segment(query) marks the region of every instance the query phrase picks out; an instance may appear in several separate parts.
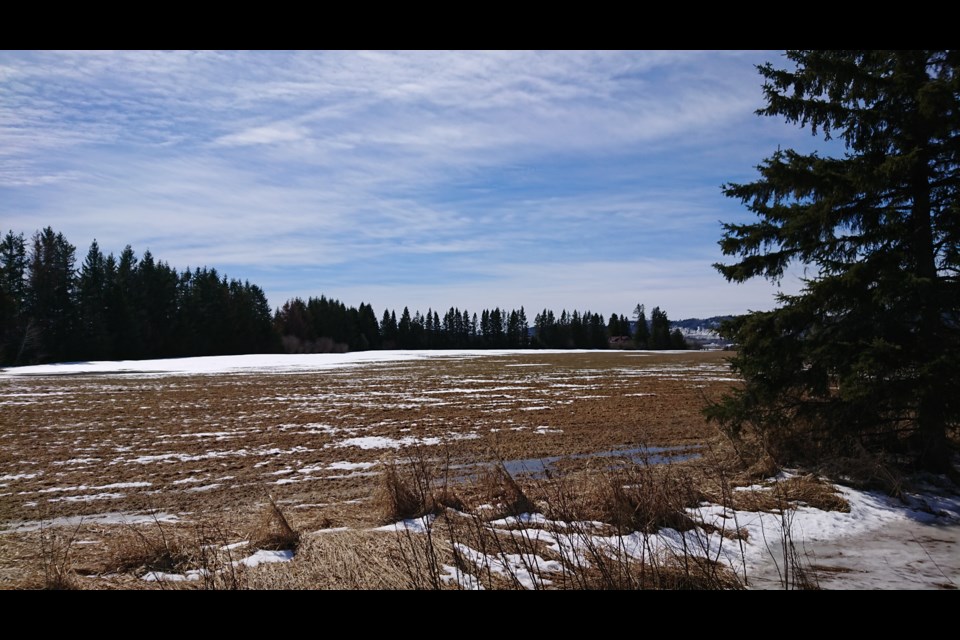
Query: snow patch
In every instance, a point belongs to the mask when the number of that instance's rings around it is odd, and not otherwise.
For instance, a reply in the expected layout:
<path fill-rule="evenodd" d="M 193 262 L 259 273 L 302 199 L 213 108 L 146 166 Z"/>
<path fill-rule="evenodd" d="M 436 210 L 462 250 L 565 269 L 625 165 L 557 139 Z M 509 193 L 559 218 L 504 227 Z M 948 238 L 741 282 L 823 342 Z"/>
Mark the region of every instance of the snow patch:
<path fill-rule="evenodd" d="M 399 439 L 382 436 L 370 436 L 349 438 L 332 445 L 339 448 L 348 447 L 357 447 L 361 449 L 397 449 L 414 445 L 431 446 L 438 445 L 445 441 L 473 439 L 479 438 L 479 434 L 473 433 L 465 434 L 448 434 L 442 438 L 434 436 L 430 437 L 423 437 L 405 436 Z"/>
<path fill-rule="evenodd" d="M 259 550 L 252 555 L 235 562 L 235 566 L 243 565 L 251 568 L 266 563 L 288 562 L 294 559 L 294 552 L 290 550 L 273 551 L 267 550 Z"/>

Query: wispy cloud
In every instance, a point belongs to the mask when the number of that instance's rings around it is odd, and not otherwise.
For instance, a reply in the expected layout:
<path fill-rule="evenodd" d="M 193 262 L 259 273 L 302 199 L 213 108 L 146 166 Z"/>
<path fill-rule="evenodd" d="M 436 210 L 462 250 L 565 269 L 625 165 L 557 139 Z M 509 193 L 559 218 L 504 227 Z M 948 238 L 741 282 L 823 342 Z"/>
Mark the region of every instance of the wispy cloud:
<path fill-rule="evenodd" d="M 49 223 L 83 249 L 94 237 L 109 251 L 129 243 L 181 267 L 207 264 L 263 284 L 275 306 L 291 295 L 336 294 L 356 303 L 362 291 L 377 306 L 406 295 L 444 305 L 443 295 L 469 297 L 471 308 L 501 304 L 608 306 L 620 298 L 623 309 L 645 289 L 675 301 L 673 317 L 713 301 L 725 309 L 771 306 L 770 295 L 753 286 L 714 296 L 725 284 L 708 265 L 718 260 L 719 219 L 744 218 L 739 206 L 721 197 L 719 184 L 751 175 L 752 167 L 778 144 L 795 145 L 805 134 L 754 117 L 762 96 L 754 64 L 777 57 L 774 52 L 0 52 L 0 213 L 4 227 L 30 232 Z M 517 302 L 495 299 L 509 290 Z"/>

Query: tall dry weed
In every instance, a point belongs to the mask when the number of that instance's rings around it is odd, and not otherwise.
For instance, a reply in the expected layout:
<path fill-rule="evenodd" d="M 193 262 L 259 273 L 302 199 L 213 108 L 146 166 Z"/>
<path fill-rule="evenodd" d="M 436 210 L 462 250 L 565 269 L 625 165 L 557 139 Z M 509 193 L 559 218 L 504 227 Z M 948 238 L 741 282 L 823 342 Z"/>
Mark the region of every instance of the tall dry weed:
<path fill-rule="evenodd" d="M 258 521 L 251 531 L 249 536 L 250 544 L 256 548 L 266 550 L 285 550 L 296 551 L 300 541 L 300 533 L 292 527 L 283 511 L 277 504 L 273 497 L 267 494 L 267 503 L 263 505 Z"/>
<path fill-rule="evenodd" d="M 41 568 L 39 572 L 28 580 L 28 586 L 45 590 L 72 590 L 80 588 L 79 579 L 72 565 L 71 558 L 72 549 L 83 524 L 83 519 L 65 536 L 57 527 L 46 526 L 41 518 L 39 534 L 39 541 Z"/>

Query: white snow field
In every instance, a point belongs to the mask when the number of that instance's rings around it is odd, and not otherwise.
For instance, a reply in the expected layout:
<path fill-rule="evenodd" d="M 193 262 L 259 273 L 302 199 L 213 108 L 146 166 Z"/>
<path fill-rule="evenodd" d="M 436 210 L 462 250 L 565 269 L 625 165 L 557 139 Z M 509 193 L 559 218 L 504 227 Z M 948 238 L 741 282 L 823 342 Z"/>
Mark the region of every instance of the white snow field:
<path fill-rule="evenodd" d="M 570 350 L 459 350 L 437 351 L 371 351 L 336 354 L 265 354 L 141 360 L 75 362 L 15 367 L 0 369 L 0 376 L 40 375 L 118 374 L 149 375 L 153 374 L 170 375 L 222 374 L 268 371 L 272 373 L 290 372 L 295 373 L 355 366 L 370 363 L 398 362 L 436 358 L 464 358 L 505 355 L 518 356 L 526 354 L 578 353 Z"/>

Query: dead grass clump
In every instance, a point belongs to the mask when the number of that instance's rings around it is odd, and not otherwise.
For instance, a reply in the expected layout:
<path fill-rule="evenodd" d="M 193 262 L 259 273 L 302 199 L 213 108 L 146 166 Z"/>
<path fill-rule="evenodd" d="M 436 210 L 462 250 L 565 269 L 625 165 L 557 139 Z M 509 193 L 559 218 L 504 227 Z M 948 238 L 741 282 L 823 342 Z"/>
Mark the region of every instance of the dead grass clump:
<path fill-rule="evenodd" d="M 445 482 L 437 484 L 441 474 L 432 468 L 423 455 L 415 455 L 405 464 L 388 464 L 381 476 L 380 482 L 374 495 L 374 501 L 382 522 L 389 523 L 439 513 L 448 508 L 460 511 L 465 510 L 465 504 L 456 492 Z"/>
<path fill-rule="evenodd" d="M 268 503 L 264 505 L 258 522 L 251 532 L 249 537 L 251 546 L 265 550 L 296 550 L 300 541 L 300 534 L 291 526 L 283 512 L 276 503 L 272 497 L 268 495 Z"/>
<path fill-rule="evenodd" d="M 546 518 L 552 521 L 567 523 L 581 522 L 587 520 L 596 519 L 596 506 L 585 497 L 593 494 L 589 489 L 595 481 L 584 473 L 579 473 L 574 476 L 565 476 L 553 477 L 538 484 L 538 505 Z"/>
<path fill-rule="evenodd" d="M 648 582 L 643 588 L 663 590 L 734 590 L 743 589 L 744 585 L 731 570 L 710 559 L 694 556 L 678 560 L 666 565 L 658 566 L 655 571 L 647 571 Z"/>
<path fill-rule="evenodd" d="M 826 482 L 811 475 L 805 475 L 790 478 L 778 483 L 779 490 L 783 493 L 788 501 L 827 511 L 834 511 L 846 513 L 850 513 L 850 506 L 847 500 L 840 495 L 834 487 Z"/>
<path fill-rule="evenodd" d="M 781 468 L 771 456 L 767 455 L 761 455 L 753 464 L 746 468 L 742 475 L 748 481 L 760 480 L 774 476 L 780 472 Z"/>
<path fill-rule="evenodd" d="M 905 480 L 903 468 L 891 457 L 868 451 L 861 447 L 858 454 L 840 459 L 827 461 L 818 469 L 828 476 L 841 478 L 845 484 L 863 489 L 878 489 L 896 498 L 902 498 Z"/>
<path fill-rule="evenodd" d="M 621 533 L 634 532 L 654 533 L 663 527 L 683 532 L 693 529 L 696 525 L 686 513 L 686 508 L 698 504 L 700 496 L 684 478 L 657 467 L 638 465 L 606 473 L 594 480 L 591 489 L 595 518 L 614 526 Z"/>
<path fill-rule="evenodd" d="M 181 533 L 173 529 L 168 530 L 158 521 L 148 529 L 132 524 L 110 542 L 110 571 L 132 573 L 141 576 L 151 572 L 174 573 L 181 573 L 192 567 L 195 555 L 191 541 L 185 539 Z"/>
<path fill-rule="evenodd" d="M 614 555 L 603 558 L 593 558 L 594 562 L 580 571 L 576 577 L 575 589 L 584 590 L 738 590 L 744 588 L 744 584 L 729 568 L 709 559 L 700 557 L 650 557 L 643 560 Z"/>
<path fill-rule="evenodd" d="M 288 563 L 268 564 L 249 569 L 246 574 L 246 587 L 253 589 L 292 590 L 330 589 L 395 590 L 407 590 L 423 588 L 424 581 L 411 575 L 403 559 L 404 553 L 414 553 L 423 560 L 427 554 L 427 538 L 421 535 L 412 535 L 403 542 L 405 548 L 401 549 L 401 539 L 393 532 L 348 530 L 317 533 L 303 539 L 294 560 Z M 434 545 L 434 553 L 447 557 L 449 550 L 440 550 Z"/>
<path fill-rule="evenodd" d="M 495 504 L 495 513 L 491 514 L 496 517 L 509 516 L 518 516 L 525 513 L 532 513 L 538 511 L 536 504 L 507 470 L 501 462 L 487 468 L 478 475 L 477 482 L 480 493 Z"/>
<path fill-rule="evenodd" d="M 850 505 L 836 490 L 832 485 L 812 475 L 806 475 L 768 481 L 761 484 L 759 489 L 737 491 L 731 492 L 730 496 L 733 509 L 779 513 L 786 509 L 792 509 L 799 505 L 804 505 L 826 511 L 850 512 Z"/>
<path fill-rule="evenodd" d="M 426 493 L 420 483 L 412 482 L 402 474 L 396 465 L 388 465 L 382 474 L 380 483 L 374 501 L 379 508 L 382 522 L 390 522 L 423 516 L 428 513 Z"/>

